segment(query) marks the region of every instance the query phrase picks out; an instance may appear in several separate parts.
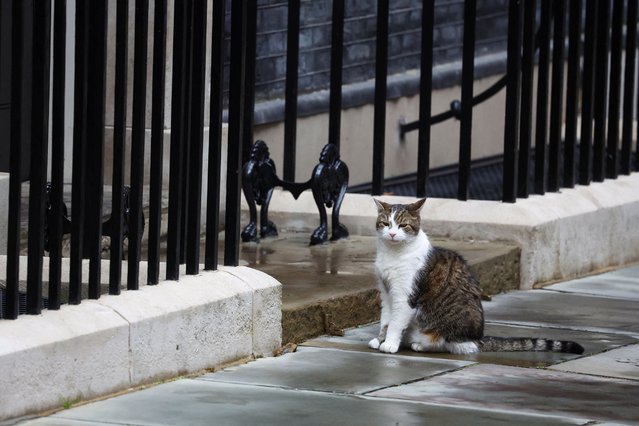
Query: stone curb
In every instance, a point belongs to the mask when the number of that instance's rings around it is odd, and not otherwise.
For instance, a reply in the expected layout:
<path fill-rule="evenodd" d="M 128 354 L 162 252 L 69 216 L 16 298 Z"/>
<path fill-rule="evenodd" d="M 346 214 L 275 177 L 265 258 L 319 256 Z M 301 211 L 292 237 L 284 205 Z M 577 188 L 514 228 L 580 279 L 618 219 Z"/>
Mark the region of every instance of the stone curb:
<path fill-rule="evenodd" d="M 58 311 L 45 310 L 38 316 L 25 315 L 14 321 L 0 321 L 0 364 L 4 366 L 0 388 L 7 390 L 0 393 L 0 420 L 56 408 L 73 401 L 90 399 L 156 381 L 193 373 L 243 358 L 268 356 L 281 345 L 281 284 L 266 274 L 243 266 L 182 277 L 179 282 L 165 281 L 156 286 L 145 286 L 136 291 L 129 291 L 117 296 L 104 296 L 97 300 L 85 300 L 79 305 L 66 306 Z"/>

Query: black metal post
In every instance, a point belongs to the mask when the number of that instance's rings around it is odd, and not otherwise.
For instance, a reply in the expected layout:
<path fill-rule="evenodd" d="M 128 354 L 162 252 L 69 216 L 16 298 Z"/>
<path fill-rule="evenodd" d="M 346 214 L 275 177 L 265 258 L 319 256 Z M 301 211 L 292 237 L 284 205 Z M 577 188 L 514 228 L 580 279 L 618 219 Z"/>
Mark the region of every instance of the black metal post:
<path fill-rule="evenodd" d="M 197 274 L 199 270 L 200 246 L 200 225 L 202 178 L 202 159 L 204 115 L 204 95 L 205 77 L 207 0 L 195 0 L 193 18 L 193 35 L 192 84 L 190 133 L 191 137 L 189 167 L 189 185 L 187 233 L 186 262 L 186 274 Z"/>
<path fill-rule="evenodd" d="M 52 107 L 51 116 L 52 120 L 51 175 L 51 184 L 50 207 L 51 211 L 48 236 L 49 252 L 49 279 L 48 310 L 58 310 L 61 303 L 61 270 L 63 223 L 64 148 L 65 143 L 64 136 L 65 81 L 66 45 L 66 0 L 56 0 L 54 12 L 53 68 Z"/>
<path fill-rule="evenodd" d="M 186 264 L 187 228 L 189 201 L 189 165 L 191 138 L 191 127 L 190 123 L 192 118 L 191 112 L 192 82 L 193 38 L 194 0 L 185 0 L 187 7 L 186 11 L 187 15 L 187 21 L 185 33 L 186 43 L 185 63 L 183 73 L 185 92 L 183 116 L 182 137 L 184 142 L 183 146 L 182 161 L 182 200 L 181 205 L 182 207 L 180 228 L 180 239 L 179 243 L 180 251 L 180 264 Z"/>
<path fill-rule="evenodd" d="M 42 272 L 44 249 L 44 228 L 48 149 L 49 107 L 49 91 L 50 77 L 49 73 L 50 59 L 50 42 L 51 2 L 47 1 L 34 2 L 32 15 L 27 14 L 27 20 L 32 20 L 33 33 L 32 94 L 31 108 L 32 126 L 29 198 L 28 251 L 27 288 L 27 301 L 26 310 L 28 314 L 40 314 L 42 307 Z"/>
<path fill-rule="evenodd" d="M 535 60 L 535 30 L 536 0 L 526 0 L 524 4 L 523 35 L 521 90 L 520 140 L 520 144 L 518 170 L 519 175 L 517 196 L 521 198 L 527 198 L 529 194 L 528 182 L 532 133 L 533 80 Z"/>
<path fill-rule="evenodd" d="M 246 1 L 246 42 L 245 65 L 245 85 L 244 105 L 243 124 L 244 128 L 243 132 L 242 153 L 242 164 L 248 161 L 253 143 L 254 111 L 255 97 L 256 50 L 257 23 L 257 0 Z"/>
<path fill-rule="evenodd" d="M 288 5 L 287 50 L 285 109 L 284 138 L 284 148 L 283 179 L 291 182 L 295 181 L 296 144 L 297 120 L 298 73 L 299 57 L 300 8 L 300 0 L 289 0 Z"/>
<path fill-rule="evenodd" d="M 139 274 L 140 246 L 143 230 L 142 205 L 142 198 L 144 175 L 144 158 L 147 72 L 148 17 L 149 7 L 148 0 L 136 0 L 135 11 L 134 71 L 133 80 L 132 123 L 131 154 L 131 191 L 130 196 L 128 264 L 127 285 L 127 290 L 137 290 L 139 286 Z"/>
<path fill-rule="evenodd" d="M 205 270 L 217 270 L 218 262 L 218 238 L 220 214 L 219 210 L 220 204 L 220 183 L 222 132 L 224 57 L 223 51 L 224 41 L 225 7 L 225 0 L 213 0 L 211 59 L 210 112 L 210 124 L 207 193 L 206 231 L 205 252 Z"/>
<path fill-rule="evenodd" d="M 173 52 L 172 93 L 171 114 L 170 161 L 168 223 L 167 236 L 167 259 L 166 280 L 175 280 L 179 279 L 180 251 L 183 196 L 182 192 L 184 143 L 184 135 L 183 131 L 186 105 L 186 84 L 184 76 L 185 63 L 188 58 L 187 51 L 188 40 L 186 36 L 186 28 L 188 21 L 187 7 L 186 2 L 175 2 Z"/>
<path fill-rule="evenodd" d="M 434 12 L 434 0 L 422 0 L 421 50 L 420 77 L 420 99 L 419 122 L 418 145 L 417 186 L 416 197 L 425 197 L 427 192 L 426 187 L 429 173 L 430 163 L 431 118 L 432 106 L 432 76 L 433 54 Z"/>
<path fill-rule="evenodd" d="M 560 184 L 559 179 L 560 175 L 559 171 L 561 154 L 563 116 L 564 72 L 565 31 L 566 9 L 566 5 L 565 0 L 553 0 L 554 27 L 553 32 L 553 44 L 551 101 L 550 122 L 549 148 L 548 163 L 548 191 L 553 192 L 558 192 Z"/>
<path fill-rule="evenodd" d="M 535 147 L 535 167 L 534 190 L 535 194 L 544 194 L 546 190 L 546 165 L 548 134 L 549 134 L 548 123 L 548 108 L 549 102 L 548 98 L 549 78 L 550 48 L 551 21 L 552 17 L 550 0 L 541 0 L 540 28 L 538 33 L 539 47 L 538 81 L 537 88 L 536 126 Z"/>
<path fill-rule="evenodd" d="M 167 13 L 167 0 L 156 0 L 154 8 L 153 44 L 152 99 L 150 171 L 149 206 L 149 224 L 148 275 L 147 279 L 149 286 L 159 283 L 160 244 L 161 226 L 163 174 L 164 123 L 165 103 L 165 71 L 166 49 Z"/>
<path fill-rule="evenodd" d="M 342 79 L 344 20 L 344 0 L 333 0 L 332 16 L 331 49 L 331 71 L 329 109 L 329 121 L 328 142 L 337 146 L 339 151 L 340 143 L 341 113 L 342 97 Z"/>
<path fill-rule="evenodd" d="M 73 148 L 72 195 L 72 221 L 70 267 L 69 304 L 80 304 L 82 297 L 82 262 L 84 247 L 85 223 L 86 156 L 87 147 L 88 95 L 88 72 L 90 12 L 89 0 L 76 0 L 75 43 L 74 123 Z"/>
<path fill-rule="evenodd" d="M 87 150 L 85 154 L 87 164 L 86 173 L 87 186 L 86 199 L 86 211 L 85 248 L 89 262 L 88 298 L 95 299 L 100 298 L 101 269 L 102 208 L 103 204 L 103 156 L 105 113 L 106 47 L 107 4 L 106 0 L 92 0 L 88 3 L 90 8 L 89 33 L 89 55 L 87 73 L 87 106 Z"/>
<path fill-rule="evenodd" d="M 22 129 L 26 121 L 25 112 L 24 81 L 24 73 L 29 71 L 24 67 L 24 57 L 26 50 L 23 46 L 24 40 L 24 6 L 22 0 L 12 0 L 11 62 L 12 66 L 11 71 L 12 88 L 11 93 L 11 122 L 10 161 L 9 202 L 7 230 L 7 270 L 6 274 L 7 308 L 4 318 L 9 319 L 16 319 L 19 314 L 20 227 L 21 201 L 22 149 L 23 134 Z"/>
<path fill-rule="evenodd" d="M 504 168 L 502 201 L 511 203 L 516 201 L 517 191 L 517 154 L 519 142 L 519 134 L 521 86 L 521 65 L 522 33 L 521 21 L 522 5 L 520 0 L 510 0 L 509 7 L 507 72 L 507 84 L 504 141 Z"/>
<path fill-rule="evenodd" d="M 606 135 L 608 103 L 609 53 L 610 31 L 610 3 L 604 0 L 600 0 L 598 4 L 597 17 L 598 22 L 597 26 L 596 39 L 597 46 L 595 72 L 594 115 L 593 161 L 593 181 L 600 182 L 604 180 L 605 175 L 606 153 Z"/>
<path fill-rule="evenodd" d="M 129 0 L 118 0 L 117 5 L 116 30 L 116 43 L 114 118 L 113 158 L 111 227 L 110 248 L 109 294 L 116 295 L 120 294 L 122 261 L 123 253 L 122 243 L 123 237 L 123 220 L 124 214 L 123 197 L 126 132 L 127 102 L 127 75 L 128 53 L 128 30 Z"/>
<path fill-rule="evenodd" d="M 630 0 L 627 7 L 626 32 L 625 66 L 624 81 L 624 94 L 635 94 L 635 68 L 637 41 L 637 1 Z M 635 106 L 633 96 L 624 96 L 623 115 L 622 142 L 620 169 L 621 174 L 630 174 L 632 170 L 631 159 L 632 155 L 633 131 Z"/>
<path fill-rule="evenodd" d="M 247 8 L 244 2 L 233 2 L 231 17 L 231 54 L 229 100 L 229 126 L 226 207 L 224 264 L 228 266 L 237 266 L 239 262 L 240 224 L 240 205 L 242 162 L 241 152 L 244 126 L 244 111 L 243 104 L 245 97 L 246 58 L 247 50 Z"/>
<path fill-rule="evenodd" d="M 613 1 L 611 34 L 610 79 L 609 100 L 608 123 L 607 146 L 606 178 L 617 178 L 619 170 L 618 162 L 619 136 L 619 125 L 621 104 L 620 93 L 621 87 L 623 35 L 623 14 L 624 4 L 623 0 Z M 626 96 L 632 96 L 630 91 Z"/>
<path fill-rule="evenodd" d="M 385 133 L 387 80 L 388 62 L 388 30 L 389 8 L 389 0 L 378 0 L 377 5 L 377 21 L 376 54 L 375 95 L 373 133 L 373 142 L 372 195 L 381 195 L 383 191 L 384 163 Z"/>
<path fill-rule="evenodd" d="M 474 74 L 475 37 L 476 13 L 476 0 L 466 0 L 464 3 L 464 24 L 463 47 L 462 70 L 461 105 L 460 134 L 459 164 L 458 185 L 458 200 L 468 200 L 470 176 L 471 150 L 472 134 L 472 102 L 473 96 Z"/>
<path fill-rule="evenodd" d="M 575 184 L 575 156 L 577 140 L 577 133 L 579 106 L 580 69 L 581 39 L 581 28 L 582 0 L 570 0 L 569 5 L 569 43 L 567 77 L 566 102 L 566 110 L 564 152 L 563 179 L 563 187 L 573 188 Z"/>
<path fill-rule="evenodd" d="M 586 8 L 584 46 L 583 72 L 582 91 L 582 107 L 580 141 L 579 184 L 584 185 L 589 185 L 592 178 L 592 136 L 595 85 L 595 68 L 597 53 L 597 47 L 596 38 L 598 21 L 597 16 L 598 0 L 586 0 Z"/>

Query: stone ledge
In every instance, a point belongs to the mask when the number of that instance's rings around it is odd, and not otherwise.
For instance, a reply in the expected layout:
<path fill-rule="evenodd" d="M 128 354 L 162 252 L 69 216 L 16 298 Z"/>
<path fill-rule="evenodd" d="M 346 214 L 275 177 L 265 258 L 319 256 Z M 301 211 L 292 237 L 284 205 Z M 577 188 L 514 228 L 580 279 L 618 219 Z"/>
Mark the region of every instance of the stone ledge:
<path fill-rule="evenodd" d="M 244 267 L 236 267 L 184 277 L 178 282 L 165 281 L 156 286 L 144 286 L 140 290 L 125 292 L 119 296 L 104 296 L 97 300 L 86 300 L 75 306 L 65 306 L 59 311 L 44 310 L 40 316 L 22 316 L 16 321 L 0 320 L 0 363 L 5 367 L 0 388 L 12 391 L 0 393 L 0 420 L 60 407 L 69 401 L 89 399 L 159 380 L 196 372 L 246 357 L 269 355 L 281 345 L 281 284 L 266 274 Z"/>
<path fill-rule="evenodd" d="M 625 264 L 639 260 L 639 229 L 636 225 L 639 221 L 639 172 L 627 176 L 621 176 L 617 179 L 547 194 L 543 196 L 535 195 L 512 204 L 497 202 L 472 200 L 464 202 L 450 199 L 428 199 L 422 213 L 424 227 L 430 236 L 439 236 L 457 240 L 479 240 L 512 242 L 521 248 L 520 288 L 525 289 L 554 280 L 575 277 L 613 266 Z M 282 229 L 311 231 L 320 223 L 317 209 L 311 193 L 305 191 L 296 202 L 289 193 L 277 189 L 273 194 L 269 210 L 271 219 Z M 370 195 L 347 194 L 341 207 L 340 218 L 352 235 L 374 235 L 375 231 L 371 224 L 377 214 Z M 391 203 L 412 202 L 413 197 L 382 196 L 381 199 Z M 246 212 L 243 224 L 249 219 Z"/>

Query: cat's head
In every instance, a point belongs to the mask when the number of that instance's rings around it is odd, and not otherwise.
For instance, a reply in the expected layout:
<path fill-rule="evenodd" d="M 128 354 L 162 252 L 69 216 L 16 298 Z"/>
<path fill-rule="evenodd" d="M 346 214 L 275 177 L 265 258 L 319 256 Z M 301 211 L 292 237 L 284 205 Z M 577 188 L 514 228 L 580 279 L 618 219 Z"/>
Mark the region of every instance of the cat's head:
<path fill-rule="evenodd" d="M 411 204 L 390 204 L 374 199 L 378 209 L 378 214 L 376 224 L 378 238 L 391 244 L 399 244 L 416 238 L 420 231 L 420 211 L 426 199 L 422 199 Z"/>

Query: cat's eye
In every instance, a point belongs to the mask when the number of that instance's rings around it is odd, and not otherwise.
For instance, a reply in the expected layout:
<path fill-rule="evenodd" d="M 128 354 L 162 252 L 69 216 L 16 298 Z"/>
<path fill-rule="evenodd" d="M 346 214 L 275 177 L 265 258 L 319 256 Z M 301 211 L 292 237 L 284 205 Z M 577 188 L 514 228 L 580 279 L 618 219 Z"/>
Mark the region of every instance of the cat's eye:
<path fill-rule="evenodd" d="M 380 221 L 380 224 L 385 227 L 389 226 L 389 223 L 386 221 Z"/>

